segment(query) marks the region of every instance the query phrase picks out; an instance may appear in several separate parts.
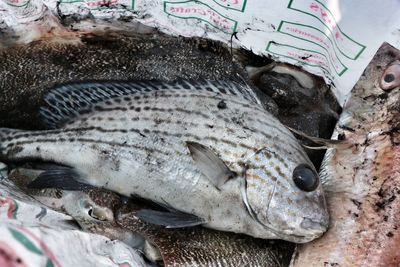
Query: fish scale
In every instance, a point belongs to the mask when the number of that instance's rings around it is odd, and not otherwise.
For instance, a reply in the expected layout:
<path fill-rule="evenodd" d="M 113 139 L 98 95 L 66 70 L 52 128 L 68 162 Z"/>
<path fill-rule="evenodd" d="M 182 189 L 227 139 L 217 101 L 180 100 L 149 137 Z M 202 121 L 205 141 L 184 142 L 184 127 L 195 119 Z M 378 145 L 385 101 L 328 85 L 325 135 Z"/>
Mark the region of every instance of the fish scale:
<path fill-rule="evenodd" d="M 179 81 L 173 84 L 154 82 L 114 82 L 64 84 L 51 92 L 45 98 L 46 105 L 41 108 L 41 113 L 50 128 L 57 128 L 44 131 L 26 131 L 0 130 L 1 159 L 18 160 L 37 158 L 44 161 L 51 161 L 72 167 L 79 182 L 106 188 L 127 196 L 136 195 L 170 207 L 183 213 L 195 215 L 204 226 L 215 229 L 243 233 L 262 238 L 280 238 L 296 242 L 306 242 L 322 234 L 328 221 L 322 190 L 320 186 L 312 192 L 306 192 L 297 187 L 292 179 L 293 171 L 298 165 L 305 164 L 316 173 L 305 153 L 291 133 L 275 118 L 264 110 L 254 94 L 247 88 L 235 83 L 207 81 L 192 82 L 188 81 Z M 218 184 L 215 180 L 228 171 L 235 177 Z M 195 158 L 187 142 L 195 142 L 200 160 Z M 255 182 L 253 174 L 262 177 L 263 183 Z M 201 162 L 208 159 L 209 163 Z"/>
<path fill-rule="evenodd" d="M 149 121 L 153 121 L 153 119 L 151 118 L 141 117 L 140 120 L 143 121 L 148 121 L 146 122 L 145 122 L 147 127 L 147 122 Z M 143 105 L 140 104 L 140 100 L 139 102 L 138 100 L 139 104 L 136 104 L 135 102 L 135 107 L 139 107 L 141 108 L 146 107 L 145 104 Z M 304 151 L 300 150 L 296 150 L 296 152 L 301 153 L 304 157 Z M 175 122 L 171 121 L 168 121 L 170 124 L 172 129 L 173 127 L 174 129 L 173 124 Z M 175 94 L 174 97 L 182 97 L 182 95 L 179 95 Z M 285 133 L 286 135 L 284 136 L 289 136 L 293 138 L 292 135 Z M 281 141 L 278 137 L 274 137 L 276 138 L 278 142 Z M 191 112 L 190 110 L 186 110 L 185 112 Z M 208 124 L 211 124 L 213 122 L 208 122 Z M 195 118 L 196 115 L 197 114 L 193 114 Z M 191 95 L 191 97 L 194 97 L 194 95 Z M 290 143 L 287 145 L 291 145 Z M 156 127 L 156 126 L 157 125 L 153 126 Z M 284 147 L 281 148 L 284 149 Z M 154 111 L 154 106 L 153 109 Z M 170 111 L 172 110 L 167 110 Z M 118 116 L 117 114 L 116 117 Z M 217 127 L 219 126 L 214 126 Z M 284 151 L 285 152 L 288 150 Z M 161 111 L 163 111 L 162 109 Z M 190 126 L 189 124 L 188 126 Z M 129 121 L 129 118 L 128 119 Z M 254 132 L 254 129 L 253 130 Z"/>

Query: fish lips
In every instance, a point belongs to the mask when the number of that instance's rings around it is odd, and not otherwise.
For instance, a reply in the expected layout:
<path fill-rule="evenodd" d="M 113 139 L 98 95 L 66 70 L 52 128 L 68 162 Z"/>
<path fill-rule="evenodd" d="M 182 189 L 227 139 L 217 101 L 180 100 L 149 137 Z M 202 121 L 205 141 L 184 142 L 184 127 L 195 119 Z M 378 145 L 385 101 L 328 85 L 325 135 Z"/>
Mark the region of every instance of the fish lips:
<path fill-rule="evenodd" d="M 306 243 L 311 241 L 323 235 L 327 230 L 329 226 L 329 220 L 317 220 L 310 218 L 304 217 L 301 221 L 299 225 L 301 228 L 301 236 L 292 228 L 283 229 L 279 230 L 275 230 L 277 237 L 281 239 L 296 243 Z M 267 228 L 271 228 L 270 226 Z"/>

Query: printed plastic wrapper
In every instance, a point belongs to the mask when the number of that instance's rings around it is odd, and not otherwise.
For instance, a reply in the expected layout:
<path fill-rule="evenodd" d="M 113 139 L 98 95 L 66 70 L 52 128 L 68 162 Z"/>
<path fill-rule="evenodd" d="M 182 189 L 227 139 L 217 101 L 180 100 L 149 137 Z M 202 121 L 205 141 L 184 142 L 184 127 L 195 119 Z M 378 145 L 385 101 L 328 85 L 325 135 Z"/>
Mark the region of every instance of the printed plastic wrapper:
<path fill-rule="evenodd" d="M 261 55 L 270 55 L 276 60 L 300 66 L 309 72 L 324 77 L 326 82 L 332 85 L 332 89 L 342 105 L 350 91 L 381 44 L 386 41 L 399 48 L 400 42 L 400 2 L 396 0 L 379 1 L 369 0 L 340 1 L 336 0 L 289 0 L 285 1 L 263 0 L 250 1 L 244 0 L 188 0 L 184 1 L 168 0 L 22 0 L 0 0 L 0 22 L 12 25 L 36 21 L 48 9 L 62 16 L 87 17 L 114 19 L 125 17 L 156 28 L 171 35 L 196 36 L 219 40 L 231 44 L 235 47 L 243 47 Z"/>
<path fill-rule="evenodd" d="M 103 236 L 86 233 L 77 229 L 75 225 L 70 223 L 73 219 L 68 216 L 44 207 L 29 196 L 20 191 L 5 179 L 0 179 L 0 267 L 7 267 L 15 266 L 24 267 L 33 267 L 44 266 L 48 267 L 75 266 L 87 267 L 96 266 L 140 267 L 146 266 L 139 252 L 119 241 L 112 241 Z"/>

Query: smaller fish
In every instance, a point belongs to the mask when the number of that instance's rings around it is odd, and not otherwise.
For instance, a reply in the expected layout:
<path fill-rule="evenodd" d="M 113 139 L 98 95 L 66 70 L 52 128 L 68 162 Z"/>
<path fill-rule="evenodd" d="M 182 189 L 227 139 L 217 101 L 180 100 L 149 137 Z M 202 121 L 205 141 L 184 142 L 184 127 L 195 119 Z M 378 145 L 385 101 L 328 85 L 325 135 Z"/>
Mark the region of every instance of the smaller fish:
<path fill-rule="evenodd" d="M 390 90 L 396 87 L 400 86 L 400 60 L 394 60 L 394 61 L 390 63 L 383 73 L 381 77 L 380 82 L 379 84 L 381 89 L 386 90 Z"/>
<path fill-rule="evenodd" d="M 81 227 L 85 231 L 106 236 L 112 240 L 119 240 L 132 247 L 143 251 L 145 239 L 140 233 L 123 228 L 116 222 L 114 212 L 123 205 L 121 198 L 116 194 L 109 191 L 98 189 L 89 189 L 84 191 L 64 191 L 63 198 L 63 208 L 67 214 L 74 218 Z"/>

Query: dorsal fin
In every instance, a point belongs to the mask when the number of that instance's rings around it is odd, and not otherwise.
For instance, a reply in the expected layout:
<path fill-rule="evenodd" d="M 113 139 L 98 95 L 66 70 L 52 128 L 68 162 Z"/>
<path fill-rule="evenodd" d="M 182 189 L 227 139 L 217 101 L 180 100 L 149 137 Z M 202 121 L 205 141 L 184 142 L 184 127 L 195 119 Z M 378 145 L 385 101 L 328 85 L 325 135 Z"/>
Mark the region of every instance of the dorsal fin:
<path fill-rule="evenodd" d="M 113 98 L 158 90 L 170 90 L 174 89 L 187 90 L 205 90 L 223 94 L 236 95 L 260 105 L 261 103 L 255 92 L 250 87 L 241 85 L 235 82 L 227 81 L 217 81 L 201 80 L 197 81 L 179 80 L 171 83 L 155 81 L 93 81 L 69 83 L 56 86 L 44 97 L 44 104 L 40 109 L 40 116 L 45 126 L 50 129 L 57 128 L 67 121 L 89 110 L 97 103 Z"/>

